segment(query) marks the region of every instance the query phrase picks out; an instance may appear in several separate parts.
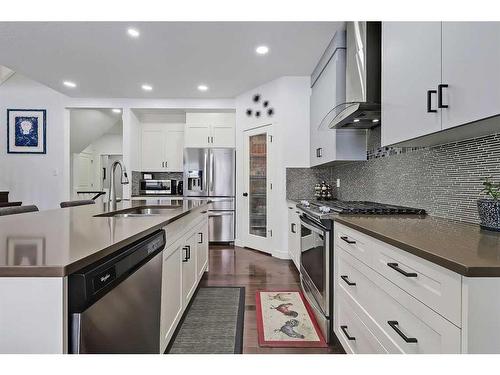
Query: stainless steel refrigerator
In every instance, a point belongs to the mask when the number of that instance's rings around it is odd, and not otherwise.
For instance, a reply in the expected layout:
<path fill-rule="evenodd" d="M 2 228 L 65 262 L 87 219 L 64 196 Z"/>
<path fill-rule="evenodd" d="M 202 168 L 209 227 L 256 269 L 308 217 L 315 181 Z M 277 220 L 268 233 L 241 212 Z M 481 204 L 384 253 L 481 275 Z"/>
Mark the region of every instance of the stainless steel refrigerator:
<path fill-rule="evenodd" d="M 235 232 L 235 150 L 231 148 L 185 148 L 184 153 L 184 197 L 210 197 L 213 202 L 210 207 L 209 212 L 209 242 L 234 242 Z"/>

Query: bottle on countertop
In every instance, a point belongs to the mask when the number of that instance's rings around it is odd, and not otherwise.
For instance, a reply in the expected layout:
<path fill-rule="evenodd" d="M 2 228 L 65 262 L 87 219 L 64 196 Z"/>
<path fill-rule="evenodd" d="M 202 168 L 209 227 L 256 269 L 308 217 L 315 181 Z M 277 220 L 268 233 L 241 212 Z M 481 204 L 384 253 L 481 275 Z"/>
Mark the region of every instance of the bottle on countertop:
<path fill-rule="evenodd" d="M 327 184 L 325 181 L 321 181 L 321 183 L 316 184 L 315 187 L 315 196 L 317 200 L 332 200 L 333 198 L 332 190 L 331 185 Z"/>

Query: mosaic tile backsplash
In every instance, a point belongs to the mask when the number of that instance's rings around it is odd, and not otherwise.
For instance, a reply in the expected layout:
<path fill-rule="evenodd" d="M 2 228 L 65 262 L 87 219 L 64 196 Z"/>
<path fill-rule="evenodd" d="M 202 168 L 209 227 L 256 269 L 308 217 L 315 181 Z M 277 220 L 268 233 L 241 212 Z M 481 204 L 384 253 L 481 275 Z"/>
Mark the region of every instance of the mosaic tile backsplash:
<path fill-rule="evenodd" d="M 500 133 L 493 135 L 427 148 L 402 149 L 374 149 L 372 153 L 380 152 L 378 157 L 371 157 L 368 161 L 350 163 L 324 168 L 287 168 L 287 199 L 312 199 L 314 184 L 322 179 L 335 186 L 336 179 L 340 177 L 340 188 L 334 188 L 334 193 L 339 200 L 366 200 L 384 203 L 412 206 L 425 209 L 430 215 L 475 223 L 479 223 L 476 200 L 481 196 L 481 177 L 490 176 L 496 181 L 500 181 Z"/>

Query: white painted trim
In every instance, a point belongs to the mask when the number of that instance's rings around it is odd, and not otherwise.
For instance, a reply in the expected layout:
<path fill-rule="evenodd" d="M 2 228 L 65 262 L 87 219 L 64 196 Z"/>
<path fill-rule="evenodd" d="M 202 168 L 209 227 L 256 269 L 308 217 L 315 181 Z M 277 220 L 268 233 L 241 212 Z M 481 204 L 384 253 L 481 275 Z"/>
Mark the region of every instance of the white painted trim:
<path fill-rule="evenodd" d="M 244 241 L 243 241 L 239 239 L 235 239 L 234 241 L 234 245 L 240 247 L 245 247 L 245 245 Z"/>
<path fill-rule="evenodd" d="M 285 260 L 289 260 L 291 259 L 288 252 L 284 252 L 276 250 L 275 249 L 272 253 L 272 256 L 276 258 Z"/>

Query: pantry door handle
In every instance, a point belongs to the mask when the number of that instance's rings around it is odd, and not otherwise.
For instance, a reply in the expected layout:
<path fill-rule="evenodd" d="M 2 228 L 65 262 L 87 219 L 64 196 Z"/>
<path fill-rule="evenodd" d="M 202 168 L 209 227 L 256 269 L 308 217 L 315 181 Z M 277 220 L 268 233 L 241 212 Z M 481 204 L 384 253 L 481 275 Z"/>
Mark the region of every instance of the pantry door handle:
<path fill-rule="evenodd" d="M 297 224 L 293 223 L 291 225 L 291 232 L 295 234 L 296 232 L 296 225 Z"/>
<path fill-rule="evenodd" d="M 340 238 L 344 241 L 348 243 L 349 244 L 356 244 L 356 241 L 350 240 L 349 240 L 347 236 L 341 236 Z"/>
<path fill-rule="evenodd" d="M 188 260 L 191 259 L 191 250 L 189 245 L 186 245 L 187 251 L 187 255 L 186 259 Z"/>
<path fill-rule="evenodd" d="M 182 258 L 182 262 L 187 262 L 189 258 L 188 257 L 188 252 L 187 247 L 182 247 L 184 248 L 182 249 L 186 251 L 186 255 L 185 256 L 183 260 Z"/>
<path fill-rule="evenodd" d="M 355 286 L 357 284 L 354 282 L 349 281 L 349 279 L 347 275 L 342 275 L 341 278 L 347 285 L 351 286 Z"/>
<path fill-rule="evenodd" d="M 417 277 L 418 275 L 417 273 L 411 272 L 407 272 L 400 268 L 398 264 L 399 263 L 387 263 L 387 266 L 402 274 L 407 277 Z"/>
<path fill-rule="evenodd" d="M 418 341 L 417 339 L 412 337 L 408 337 L 399 329 L 398 325 L 398 321 L 388 321 L 389 326 L 407 343 L 417 343 Z"/>
<path fill-rule="evenodd" d="M 427 93 L 427 112 L 430 113 L 436 113 L 437 111 L 436 109 L 432 109 L 432 94 L 436 94 L 438 92 L 435 90 L 428 90 Z"/>
<path fill-rule="evenodd" d="M 356 338 L 352 336 L 351 337 L 347 331 L 348 326 L 344 325 L 342 326 L 340 326 L 340 327 L 344 334 L 347 338 L 347 339 L 352 341 L 356 340 Z"/>
<path fill-rule="evenodd" d="M 448 88 L 448 84 L 439 84 L 438 87 L 438 108 L 447 108 L 450 107 L 446 104 L 443 104 L 443 88 Z"/>
<path fill-rule="evenodd" d="M 203 244 L 203 233 L 201 232 L 197 233 L 200 235 L 200 239 L 198 243 L 201 244 Z"/>

